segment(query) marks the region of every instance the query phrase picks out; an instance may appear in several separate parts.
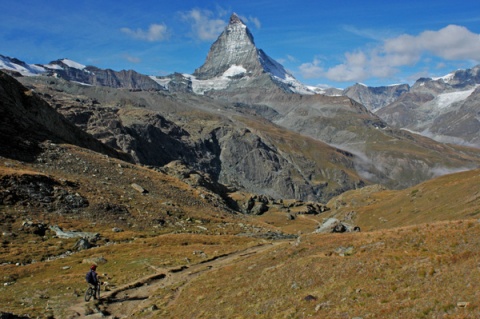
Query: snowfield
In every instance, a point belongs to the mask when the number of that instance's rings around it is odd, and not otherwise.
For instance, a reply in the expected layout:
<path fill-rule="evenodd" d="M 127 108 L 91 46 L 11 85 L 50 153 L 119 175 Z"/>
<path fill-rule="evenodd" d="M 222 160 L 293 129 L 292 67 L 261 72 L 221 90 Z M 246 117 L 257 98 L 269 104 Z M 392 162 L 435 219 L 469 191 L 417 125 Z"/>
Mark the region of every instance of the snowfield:
<path fill-rule="evenodd" d="M 442 109 L 449 107 L 451 105 L 456 102 L 462 101 L 466 99 L 472 94 L 475 89 L 471 89 L 469 90 L 456 92 L 444 93 L 440 94 L 435 98 L 434 102 L 436 107 Z"/>

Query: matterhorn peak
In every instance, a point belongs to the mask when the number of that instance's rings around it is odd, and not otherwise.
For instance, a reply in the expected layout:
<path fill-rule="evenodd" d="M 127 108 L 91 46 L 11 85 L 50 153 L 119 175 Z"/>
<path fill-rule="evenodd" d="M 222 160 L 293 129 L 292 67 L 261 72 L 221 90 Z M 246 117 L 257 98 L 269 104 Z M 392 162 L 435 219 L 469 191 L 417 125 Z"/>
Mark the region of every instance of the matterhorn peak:
<path fill-rule="evenodd" d="M 230 18 L 230 22 L 218 38 L 211 47 L 206 60 L 204 64 L 193 73 L 198 79 L 207 79 L 220 76 L 233 66 L 242 66 L 249 74 L 259 69 L 260 65 L 257 56 L 257 49 L 254 43 L 253 37 L 247 27 L 237 15 L 233 13 Z"/>
<path fill-rule="evenodd" d="M 253 78 L 264 75 L 268 75 L 278 84 L 284 88 L 287 87 L 291 88 L 297 87 L 292 91 L 308 91 L 302 84 L 297 81 L 285 70 L 283 66 L 268 56 L 264 51 L 257 48 L 255 44 L 253 36 L 248 28 L 236 13 L 233 13 L 228 24 L 218 38 L 212 45 L 208 54 L 205 62 L 200 68 L 196 69 L 193 75 L 199 80 L 218 79 L 244 79 Z M 296 88 L 302 86 L 301 90 Z"/>

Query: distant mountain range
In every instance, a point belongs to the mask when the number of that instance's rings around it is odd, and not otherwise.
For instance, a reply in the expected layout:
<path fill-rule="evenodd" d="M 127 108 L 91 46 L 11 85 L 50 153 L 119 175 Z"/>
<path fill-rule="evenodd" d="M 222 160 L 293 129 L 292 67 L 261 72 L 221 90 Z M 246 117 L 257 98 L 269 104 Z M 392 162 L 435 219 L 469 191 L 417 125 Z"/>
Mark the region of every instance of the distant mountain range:
<path fill-rule="evenodd" d="M 237 15 L 233 14 L 227 27 L 212 45 L 205 62 L 192 75 L 176 73 L 165 77 L 146 76 L 133 71 L 117 71 L 82 65 L 68 59 L 56 60 L 46 65 L 28 64 L 17 59 L 0 56 L 0 67 L 30 89 L 76 126 L 113 149 L 126 153 L 136 162 L 161 168 L 173 161 L 181 161 L 186 165 L 209 174 L 219 183 L 251 192 L 279 198 L 326 200 L 337 194 L 372 183 L 377 183 L 394 188 L 403 188 L 445 173 L 474 168 L 480 165 L 478 67 L 456 72 L 440 79 L 420 79 L 411 87 L 406 84 L 374 88 L 358 84 L 343 90 L 314 88 L 301 84 L 281 65 L 255 46 L 253 35 Z M 436 139 L 478 147 L 474 148 L 443 144 L 410 132 L 415 131 Z"/>

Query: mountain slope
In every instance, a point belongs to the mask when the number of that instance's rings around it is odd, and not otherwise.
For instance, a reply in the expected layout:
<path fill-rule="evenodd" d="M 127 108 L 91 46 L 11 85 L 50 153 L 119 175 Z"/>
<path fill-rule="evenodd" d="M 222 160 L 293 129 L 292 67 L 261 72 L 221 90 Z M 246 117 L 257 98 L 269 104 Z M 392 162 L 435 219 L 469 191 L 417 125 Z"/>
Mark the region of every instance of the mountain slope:
<path fill-rule="evenodd" d="M 394 129 L 364 106 L 345 96 L 325 96 L 318 94 L 299 94 L 295 92 L 308 92 L 293 82 L 284 68 L 256 47 L 251 33 L 241 20 L 233 13 L 228 26 L 211 48 L 204 65 L 197 69 L 195 75 L 176 74 L 166 77 L 148 77 L 132 73 L 99 70 L 64 59 L 45 66 L 50 71 L 41 76 L 23 78 L 24 83 L 32 85 L 56 108 L 78 125 L 109 145 L 130 154 L 139 163 L 160 167 L 178 159 L 196 170 L 207 173 L 218 182 L 275 197 L 324 200 L 345 190 L 369 183 L 378 183 L 394 188 L 404 188 L 437 176 L 439 172 L 478 167 L 480 160 L 480 150 L 445 145 L 403 130 Z M 320 157 L 307 154 L 305 147 L 300 153 L 301 161 L 295 161 L 294 148 L 268 135 L 280 128 L 294 145 L 315 145 L 326 152 Z M 400 100 L 417 99 L 428 101 L 434 99 L 433 91 L 443 89 L 439 82 L 432 83 L 431 87 L 417 91 L 416 95 L 402 94 Z M 399 86 L 390 90 L 380 90 L 379 95 L 393 98 L 405 88 Z M 475 137 L 476 119 L 472 118 L 469 124 L 471 135 Z M 252 130 L 251 123 L 262 123 L 259 129 Z M 56 81 L 60 73 L 68 82 Z M 458 83 L 452 81 L 451 87 L 459 87 Z M 457 76 L 467 83 L 466 76 Z M 327 164 L 334 168 L 323 169 Z M 86 81 L 96 86 L 85 85 Z M 461 123 L 463 117 L 455 120 Z"/>
<path fill-rule="evenodd" d="M 391 128 L 377 116 L 369 111 L 362 105 L 344 96 L 333 96 L 289 94 L 279 89 L 265 89 L 261 84 L 254 87 L 238 88 L 234 91 L 228 90 L 209 91 L 208 95 L 218 100 L 242 103 L 252 107 L 272 109 L 270 120 L 276 124 L 288 129 L 329 144 L 354 154 L 355 169 L 364 179 L 390 187 L 397 188 L 407 187 L 434 177 L 441 169 L 468 168 L 475 168 L 479 163 L 479 150 L 469 149 L 453 146 L 448 146 L 409 132 Z M 261 79 L 257 79 L 257 83 L 261 83 Z"/>
<path fill-rule="evenodd" d="M 363 189 L 350 191 L 332 199 L 327 205 L 333 210 L 331 214 L 342 220 L 347 215 L 355 223 L 361 226 L 365 230 L 388 228 L 426 223 L 430 223 L 434 221 L 444 221 L 461 219 L 476 218 L 480 215 L 480 189 L 476 186 L 480 185 L 480 169 L 460 172 L 438 177 L 406 189 L 398 191 L 385 190 L 377 186 L 367 187 Z"/>
<path fill-rule="evenodd" d="M 440 141 L 474 146 L 480 149 L 480 144 L 478 136 L 480 131 L 480 121 L 478 117 L 478 111 L 480 104 L 480 97 L 477 89 L 480 85 L 480 65 L 470 69 L 457 71 L 443 77 L 434 79 L 427 78 L 419 79 L 412 87 L 410 91 L 402 96 L 396 101 L 381 109 L 376 113 L 390 125 L 415 131 Z"/>
<path fill-rule="evenodd" d="M 137 163 L 161 167 L 173 161 L 180 161 L 192 168 L 209 174 L 215 181 L 254 193 L 267 195 L 277 198 L 290 198 L 323 201 L 346 190 L 363 185 L 365 181 L 354 170 L 353 155 L 273 124 L 259 116 L 257 112 L 268 112 L 268 109 L 252 108 L 246 105 L 214 100 L 208 97 L 191 93 L 157 93 L 88 86 L 49 77 L 22 77 L 22 81 L 32 87 L 67 118 L 108 145 L 130 154 Z"/>
<path fill-rule="evenodd" d="M 107 155 L 128 160 L 132 160 L 129 156 L 121 152 L 119 152 L 103 144 L 68 121 L 54 110 L 42 99 L 37 94 L 21 85 L 17 80 L 0 71 L 0 135 L 1 139 L 0 148 L 0 155 L 3 156 L 26 160 L 32 160 L 39 151 L 37 144 L 43 141 L 49 140 L 56 143 L 67 143 L 90 149 Z"/>

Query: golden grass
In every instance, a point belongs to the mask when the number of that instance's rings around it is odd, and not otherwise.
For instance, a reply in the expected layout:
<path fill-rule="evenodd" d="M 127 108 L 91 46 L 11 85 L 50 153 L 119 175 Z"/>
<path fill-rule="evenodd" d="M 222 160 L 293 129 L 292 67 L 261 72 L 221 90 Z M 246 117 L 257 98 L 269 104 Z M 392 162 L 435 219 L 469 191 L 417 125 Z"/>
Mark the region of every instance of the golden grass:
<path fill-rule="evenodd" d="M 99 264 L 97 270 L 104 280 L 108 282 L 111 288 L 117 287 L 155 273 L 164 272 L 169 268 L 198 263 L 211 258 L 247 248 L 258 244 L 259 240 L 246 237 L 200 235 L 184 234 L 172 234 L 147 238 L 136 238 L 130 242 L 108 245 L 76 253 L 68 257 L 47 262 L 40 262 L 19 266 L 11 264 L 1 266 L 4 282 L 12 282 L 12 285 L 0 286 L 0 298 L 1 310 L 19 314 L 23 313 L 31 315 L 44 315 L 46 306 L 52 308 L 49 312 L 60 318 L 64 315 L 68 306 L 82 301 L 84 290 L 86 286 L 84 278 L 93 259 L 98 258 L 104 258 L 108 262 Z"/>
<path fill-rule="evenodd" d="M 322 235 L 318 234 L 304 235 L 299 245 L 286 244 L 260 256 L 254 256 L 196 279 L 185 288 L 175 303 L 164 310 L 168 318 L 349 318 L 355 317 L 372 318 L 477 318 L 480 314 L 479 293 L 475 283 L 480 279 L 478 270 L 480 253 L 480 224 L 475 220 L 424 225 L 367 233 Z M 353 247 L 353 255 L 342 257 L 338 252 L 341 247 Z M 467 308 L 457 307 L 457 302 L 470 302 Z M 310 294 L 312 301 L 304 300 Z M 189 303 L 188 309 L 181 306 Z"/>
<path fill-rule="evenodd" d="M 347 192 L 338 197 L 331 200 L 327 205 L 333 209 L 328 214 L 342 216 L 348 212 L 355 211 L 357 217 L 355 222 L 364 230 L 372 230 L 382 228 L 389 228 L 437 221 L 480 217 L 480 169 L 442 176 L 401 191 L 381 191 L 362 189 Z"/>

